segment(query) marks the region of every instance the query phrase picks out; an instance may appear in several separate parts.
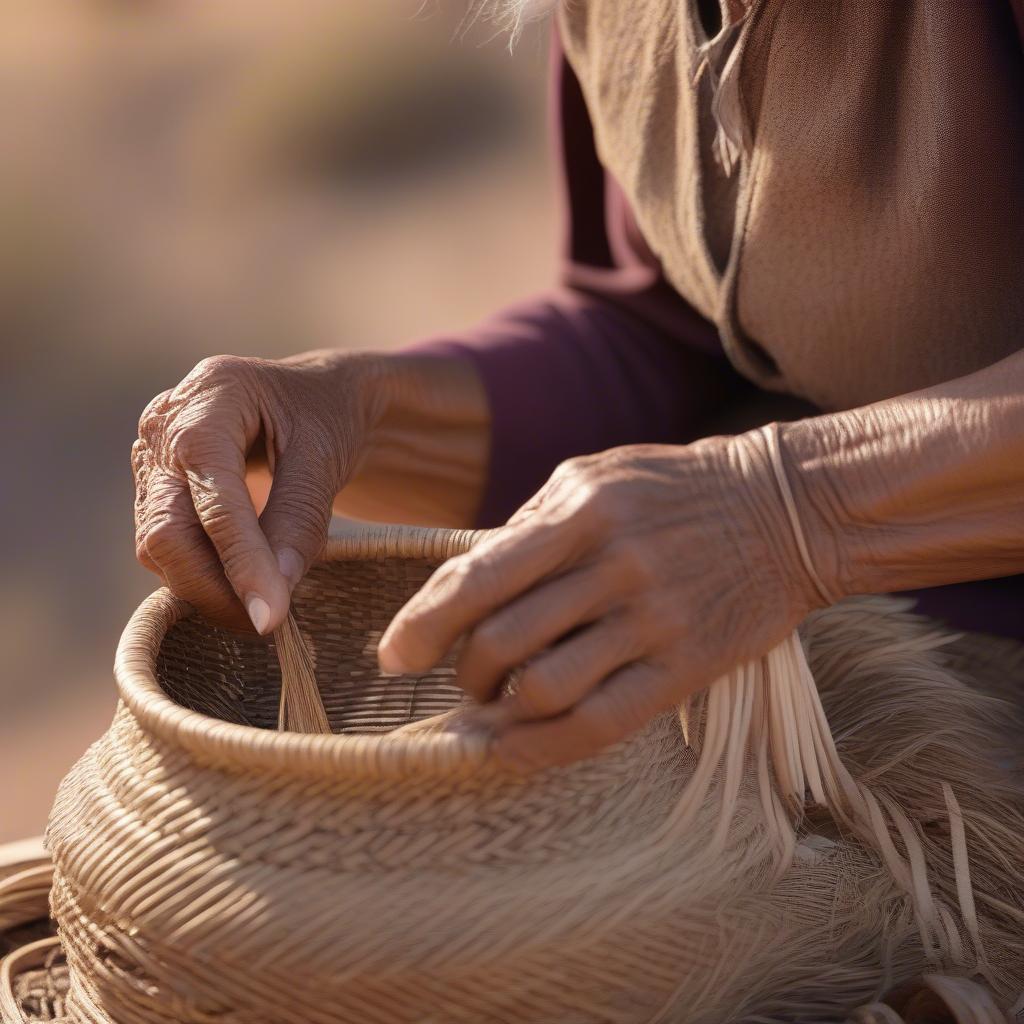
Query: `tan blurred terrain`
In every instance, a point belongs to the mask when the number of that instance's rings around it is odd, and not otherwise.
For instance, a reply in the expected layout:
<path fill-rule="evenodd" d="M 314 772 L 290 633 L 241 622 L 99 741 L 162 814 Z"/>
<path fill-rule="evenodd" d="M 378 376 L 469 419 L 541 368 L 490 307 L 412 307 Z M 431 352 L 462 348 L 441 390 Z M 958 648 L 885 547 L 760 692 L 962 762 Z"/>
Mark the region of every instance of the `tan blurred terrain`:
<path fill-rule="evenodd" d="M 528 33 L 511 57 L 501 40 L 455 39 L 461 2 L 321 0 L 149 0 L 0 0 L 0 523 L 4 570 L 0 582 L 0 842 L 42 829 L 58 778 L 108 722 L 114 698 L 110 667 L 117 638 L 132 609 L 155 582 L 133 562 L 129 452 L 139 413 L 151 396 L 175 383 L 204 355 L 229 352 L 275 356 L 318 346 L 386 347 L 470 322 L 551 280 L 558 231 L 546 151 L 546 42 Z"/>

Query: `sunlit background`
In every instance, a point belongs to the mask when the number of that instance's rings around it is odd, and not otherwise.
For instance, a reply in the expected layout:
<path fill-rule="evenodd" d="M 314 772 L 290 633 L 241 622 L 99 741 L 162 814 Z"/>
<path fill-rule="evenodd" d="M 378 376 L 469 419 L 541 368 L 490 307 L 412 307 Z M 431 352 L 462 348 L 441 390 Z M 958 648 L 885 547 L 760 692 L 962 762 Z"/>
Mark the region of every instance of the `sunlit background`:
<path fill-rule="evenodd" d="M 0 0 L 0 535 L 4 547 L 0 599 L 0 842 L 41 831 L 59 778 L 108 723 L 115 700 L 110 666 L 118 636 L 132 609 L 156 583 L 133 559 L 129 451 L 140 411 L 154 394 L 176 383 L 201 357 L 220 352 L 277 356 L 314 347 L 390 347 L 473 321 L 552 280 L 558 234 L 545 123 L 547 45 L 540 32 L 526 33 L 514 52 L 482 30 L 458 37 L 462 0 Z"/>

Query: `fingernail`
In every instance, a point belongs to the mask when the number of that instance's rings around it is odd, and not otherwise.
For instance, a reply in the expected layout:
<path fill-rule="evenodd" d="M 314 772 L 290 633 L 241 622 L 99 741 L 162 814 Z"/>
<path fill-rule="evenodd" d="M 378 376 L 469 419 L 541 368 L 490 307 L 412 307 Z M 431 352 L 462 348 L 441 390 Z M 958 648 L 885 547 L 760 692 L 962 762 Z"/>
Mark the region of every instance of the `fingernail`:
<path fill-rule="evenodd" d="M 277 554 L 277 563 L 280 571 L 293 588 L 301 579 L 305 568 L 304 559 L 295 549 L 287 547 L 281 549 Z"/>
<path fill-rule="evenodd" d="M 257 632 L 261 635 L 265 633 L 270 617 L 270 608 L 267 602 L 257 595 L 249 595 L 245 601 L 246 610 Z"/>

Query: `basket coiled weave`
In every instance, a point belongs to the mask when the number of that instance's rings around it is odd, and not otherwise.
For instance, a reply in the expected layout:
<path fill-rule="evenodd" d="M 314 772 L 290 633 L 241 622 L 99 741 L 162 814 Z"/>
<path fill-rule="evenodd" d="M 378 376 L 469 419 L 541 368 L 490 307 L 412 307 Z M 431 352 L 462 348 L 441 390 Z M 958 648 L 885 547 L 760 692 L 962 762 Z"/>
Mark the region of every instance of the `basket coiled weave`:
<path fill-rule="evenodd" d="M 957 949 L 930 950 L 922 940 L 919 903 L 885 869 L 882 857 L 823 813 L 809 811 L 799 822 L 795 855 L 784 864 L 752 784 L 739 787 L 723 846 L 708 841 L 722 819 L 714 805 L 681 828 L 675 809 L 697 766 L 699 743 L 685 744 L 678 714 L 661 715 L 637 736 L 588 762 L 524 779 L 501 773 L 488 761 L 486 737 L 447 730 L 392 734 L 396 728 L 459 706 L 450 664 L 422 677 L 380 678 L 375 645 L 394 613 L 440 562 L 473 543 L 468 533 L 389 528 L 335 542 L 296 592 L 293 610 L 312 652 L 334 736 L 276 733 L 280 675 L 273 645 L 217 630 L 164 590 L 144 601 L 122 637 L 115 669 L 121 698 L 114 722 L 62 783 L 47 832 L 55 869 L 51 904 L 69 967 L 68 1020 L 92 1024 L 170 1022 L 193 1024 L 396 1024 L 429 1022 L 604 1024 L 665 1021 L 836 1020 L 922 972 L 951 970 L 983 980 L 1003 1013 L 1024 984 L 1024 906 L 1019 889 L 1024 821 L 1009 707 L 951 671 L 932 630 L 893 601 L 857 601 L 819 613 L 804 626 L 803 638 L 841 754 L 855 778 L 868 778 L 905 816 L 929 855 L 929 882 Z M 962 880 L 948 848 L 951 827 L 938 782 L 954 777 L 969 844 L 978 926 L 960 925 Z M 894 844 L 910 851 L 894 826 Z"/>

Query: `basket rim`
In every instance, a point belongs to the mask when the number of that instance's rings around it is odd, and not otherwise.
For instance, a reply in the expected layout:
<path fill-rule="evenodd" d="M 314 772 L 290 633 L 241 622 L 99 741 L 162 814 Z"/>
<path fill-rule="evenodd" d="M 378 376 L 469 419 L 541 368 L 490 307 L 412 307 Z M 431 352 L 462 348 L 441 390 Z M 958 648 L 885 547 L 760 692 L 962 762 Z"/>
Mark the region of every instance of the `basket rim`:
<path fill-rule="evenodd" d="M 489 743 L 485 736 L 469 733 L 414 733 L 400 736 L 283 733 L 219 720 L 176 704 L 161 687 L 156 676 L 156 657 L 165 635 L 175 623 L 194 614 L 192 606 L 174 596 L 167 588 L 160 588 L 144 600 L 129 619 L 118 644 L 113 670 L 121 700 L 143 729 L 165 742 L 185 749 L 203 763 L 322 779 L 359 777 L 370 778 L 434 775 L 459 776 L 476 773 L 487 763 Z M 444 559 L 469 550 L 487 531 L 401 526 L 370 526 L 332 534 L 318 562 L 325 563 L 343 560 L 381 560 L 388 557 L 420 557 Z"/>

